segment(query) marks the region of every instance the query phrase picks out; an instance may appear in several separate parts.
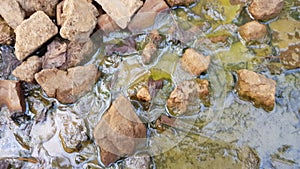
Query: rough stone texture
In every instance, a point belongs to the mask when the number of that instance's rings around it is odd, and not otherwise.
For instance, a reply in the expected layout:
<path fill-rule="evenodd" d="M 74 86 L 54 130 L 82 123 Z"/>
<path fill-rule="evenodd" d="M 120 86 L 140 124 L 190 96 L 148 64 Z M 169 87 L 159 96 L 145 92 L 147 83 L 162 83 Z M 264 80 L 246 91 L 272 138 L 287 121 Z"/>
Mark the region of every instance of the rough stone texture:
<path fill-rule="evenodd" d="M 126 28 L 131 19 L 131 18 L 136 11 L 143 5 L 143 2 L 139 0 L 96 0 L 102 7 L 105 12 L 112 18 L 119 27 L 123 29 Z"/>
<path fill-rule="evenodd" d="M 13 47 L 9 46 L 0 46 L 0 79 L 8 79 L 11 74 L 11 73 L 17 66 L 21 64 L 21 62 L 16 58 L 14 54 L 14 50 Z"/>
<path fill-rule="evenodd" d="M 296 45 L 290 45 L 287 50 L 283 51 L 281 51 L 280 57 L 281 61 L 285 67 L 285 68 L 290 69 L 300 68 L 300 44 Z"/>
<path fill-rule="evenodd" d="M 197 0 L 166 0 L 166 2 L 167 2 L 169 6 L 173 7 L 174 6 L 183 5 L 187 6 L 195 2 Z"/>
<path fill-rule="evenodd" d="M 150 165 L 151 161 L 150 155 L 146 154 L 141 154 L 137 155 L 131 156 L 125 159 L 124 162 L 124 168 L 129 169 L 150 169 Z"/>
<path fill-rule="evenodd" d="M 63 1 L 62 7 L 61 9 L 59 5 L 57 8 L 57 11 L 60 11 L 58 17 L 57 15 L 58 24 L 62 26 L 60 30 L 60 35 L 64 38 L 73 41 L 85 42 L 90 39 L 89 38 L 90 35 L 94 29 L 96 25 L 97 21 L 97 17 L 99 14 L 97 9 L 90 3 L 85 0 L 67 0 Z"/>
<path fill-rule="evenodd" d="M 275 95 L 276 83 L 274 80 L 266 78 L 264 75 L 262 75 L 255 73 L 255 72 L 244 69 L 237 71 L 238 77 L 238 81 L 236 87 L 236 89 L 240 97 L 247 100 L 252 101 L 253 101 L 255 106 L 259 107 L 262 106 L 265 110 L 269 111 L 273 109 L 275 102 Z"/>
<path fill-rule="evenodd" d="M 21 9 L 17 1 L 15 0 L 1 0 L 0 3 L 0 14 L 4 19 L 7 23 L 8 25 L 14 29 L 16 29 L 17 26 L 21 24 L 24 19 L 25 15 L 24 11 Z"/>
<path fill-rule="evenodd" d="M 253 0 L 251 4 L 249 6 L 249 11 L 254 18 L 258 20 L 263 20 L 263 21 L 271 19 L 279 15 L 284 5 L 284 0 Z"/>
<path fill-rule="evenodd" d="M 10 111 L 10 112 L 15 113 L 25 112 L 25 104 L 21 83 L 17 81 L 7 80 L 0 80 L 0 107 L 6 105 Z"/>
<path fill-rule="evenodd" d="M 206 80 L 195 79 L 197 80 L 185 81 L 184 81 L 177 85 L 177 86 L 173 91 L 167 101 L 167 104 L 168 108 L 173 114 L 178 115 L 182 115 L 188 112 L 193 112 L 194 108 L 196 110 L 199 106 L 201 102 L 200 101 L 199 97 L 200 98 L 206 102 L 209 98 L 209 82 Z"/>
<path fill-rule="evenodd" d="M 31 15 L 29 19 L 24 20 L 21 25 L 19 25 L 15 31 L 16 35 L 15 53 L 17 58 L 20 60 L 22 60 L 32 53 L 48 40 L 58 33 L 58 29 L 56 26 L 44 12 L 40 11 L 38 11 Z"/>
<path fill-rule="evenodd" d="M 44 11 L 48 16 L 52 18 L 55 17 L 55 13 L 56 5 L 58 4 L 59 0 L 17 0 L 21 6 L 23 10 L 25 10 L 27 16 L 29 16 L 33 13 L 37 11 Z"/>
<path fill-rule="evenodd" d="M 101 147 L 101 159 L 104 164 L 108 165 L 113 162 L 117 159 L 123 156 L 132 154 L 135 150 L 138 145 L 145 142 L 146 132 L 146 128 L 139 118 L 136 114 L 129 100 L 123 96 L 119 96 L 112 104 L 108 111 L 104 114 L 94 130 L 94 135 L 97 145 Z"/>
<path fill-rule="evenodd" d="M 67 43 L 63 41 L 58 40 L 54 40 L 54 41 L 50 43 L 47 47 L 47 51 L 43 57 L 43 66 L 42 64 L 43 69 L 58 68 L 62 66 L 66 61 L 67 47 Z"/>
<path fill-rule="evenodd" d="M 0 17 L 0 45 L 9 45 L 13 42 L 14 36 L 14 32 L 12 28 L 7 24 L 1 16 Z"/>
<path fill-rule="evenodd" d="M 146 0 L 146 1 L 142 7 L 138 12 L 133 18 L 129 24 L 128 27 L 129 30 L 133 32 L 140 31 L 153 25 L 155 21 L 157 14 L 164 10 L 169 9 L 168 5 L 166 4 L 164 0 Z"/>
<path fill-rule="evenodd" d="M 267 29 L 266 25 L 260 23 L 256 21 L 252 21 L 250 22 L 249 22 L 240 27 L 239 28 L 239 33 L 241 36 L 246 42 L 253 41 L 263 42 L 265 38 L 267 35 Z"/>
<path fill-rule="evenodd" d="M 137 98 L 142 101 L 146 101 L 146 102 L 151 100 L 151 96 L 148 89 L 146 87 L 142 87 L 139 91 L 138 89 L 137 96 Z"/>
<path fill-rule="evenodd" d="M 208 69 L 210 62 L 210 56 L 205 56 L 197 52 L 193 49 L 190 48 L 186 50 L 181 59 L 181 64 L 184 70 L 188 71 L 189 72 L 194 75 L 198 76 L 199 75 L 203 72 L 204 72 Z"/>
<path fill-rule="evenodd" d="M 77 151 L 78 151 L 82 148 L 82 144 L 88 139 L 87 134 L 87 129 L 83 120 L 76 116 L 70 114 L 68 115 L 66 114 L 59 118 L 62 120 L 62 128 L 59 133 L 59 136 L 61 140 L 63 147 L 66 152 L 71 153 Z"/>
<path fill-rule="evenodd" d="M 29 82 L 33 82 L 34 80 L 34 74 L 38 72 L 42 69 L 42 63 L 41 58 L 40 58 L 37 56 L 32 56 L 30 57 L 15 69 L 12 73 L 14 76 L 23 81 Z"/>
<path fill-rule="evenodd" d="M 150 43 L 146 44 L 145 48 L 143 49 L 142 56 L 142 62 L 145 64 L 149 64 L 153 59 L 156 56 L 157 52 L 157 45 L 152 42 L 148 42 Z"/>
<path fill-rule="evenodd" d="M 108 34 L 108 33 L 120 30 L 119 26 L 115 23 L 109 15 L 105 14 L 101 15 L 98 19 L 98 25 L 99 29 L 103 31 Z"/>
<path fill-rule="evenodd" d="M 88 65 L 86 66 L 80 66 L 68 69 L 67 71 L 57 70 L 59 69 L 45 69 L 35 75 L 36 80 L 41 86 L 49 97 L 53 97 L 57 98 L 60 102 L 65 104 L 72 103 L 76 101 L 82 96 L 92 89 L 92 87 L 99 78 L 99 73 L 95 65 Z"/>
<path fill-rule="evenodd" d="M 244 147 L 238 152 L 238 156 L 240 160 L 241 159 L 243 165 L 243 169 L 259 169 L 260 167 L 260 159 L 256 152 L 252 149 L 249 147 Z"/>

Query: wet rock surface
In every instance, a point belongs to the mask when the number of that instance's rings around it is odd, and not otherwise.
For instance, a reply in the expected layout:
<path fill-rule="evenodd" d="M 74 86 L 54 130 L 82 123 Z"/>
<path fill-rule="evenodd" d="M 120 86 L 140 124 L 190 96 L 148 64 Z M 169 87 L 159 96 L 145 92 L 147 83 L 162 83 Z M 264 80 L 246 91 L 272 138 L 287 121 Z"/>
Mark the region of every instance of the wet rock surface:
<path fill-rule="evenodd" d="M 195 0 L 167 0 L 165 1 L 169 4 L 168 5 L 172 7 L 175 6 L 183 5 L 187 6 L 197 1 Z"/>
<path fill-rule="evenodd" d="M 61 40 L 54 40 L 54 41 L 50 43 L 47 47 L 47 51 L 43 57 L 43 66 L 42 64 L 43 69 L 58 68 L 65 64 L 66 60 L 67 47 L 67 43 Z"/>
<path fill-rule="evenodd" d="M 238 156 L 241 160 L 243 163 L 243 168 L 252 169 L 259 169 L 260 167 L 260 159 L 255 151 L 249 147 L 243 147 L 239 153 Z"/>
<path fill-rule="evenodd" d="M 0 79 L 8 79 L 11 74 L 11 73 L 17 66 L 21 64 L 21 62 L 15 57 L 13 48 L 8 46 L 1 46 L 0 49 L 0 71 Z"/>
<path fill-rule="evenodd" d="M 12 28 L 7 24 L 1 16 L 0 17 L 0 45 L 9 45 L 13 42 L 14 38 L 14 32 Z"/>
<path fill-rule="evenodd" d="M 196 111 L 194 110 L 199 110 L 200 104 L 201 103 L 200 98 L 204 100 L 204 102 L 207 102 L 209 93 L 209 84 L 207 80 L 203 80 L 197 79 L 196 80 L 186 81 L 184 81 L 178 84 L 176 88 L 174 89 L 169 98 L 167 101 L 167 106 L 169 110 L 172 114 L 179 115 L 183 115 L 187 113 L 187 112 L 192 113 L 190 112 L 194 113 Z"/>
<path fill-rule="evenodd" d="M 143 5 L 143 2 L 139 0 L 128 0 L 130 1 L 124 0 L 96 0 L 96 2 L 100 4 L 105 12 L 112 18 L 119 27 L 123 29 L 126 28 L 131 19 L 131 18 L 136 11 Z"/>
<path fill-rule="evenodd" d="M 159 43 L 160 43 L 162 38 L 157 30 L 152 30 L 148 36 L 149 41 L 145 46 L 142 53 L 142 62 L 145 64 L 150 64 L 157 56 L 157 52 Z"/>
<path fill-rule="evenodd" d="M 94 134 L 95 140 L 97 144 L 101 149 L 101 159 L 104 164 L 108 165 L 113 162 L 120 157 L 132 154 L 135 150 L 139 144 L 145 143 L 146 132 L 146 128 L 139 118 L 136 114 L 129 100 L 123 96 L 118 96 L 109 109 L 102 117 L 97 125 L 94 130 Z"/>
<path fill-rule="evenodd" d="M 262 106 L 265 110 L 270 111 L 274 108 L 275 102 L 275 95 L 276 83 L 274 80 L 266 78 L 264 75 L 262 75 L 255 73 L 255 72 L 244 69 L 237 71 L 238 77 L 238 81 L 236 87 L 236 89 L 240 97 L 254 102 L 255 106 L 259 107 Z"/>
<path fill-rule="evenodd" d="M 29 16 L 35 12 L 37 11 L 41 11 L 45 12 L 48 16 L 52 18 L 55 17 L 56 5 L 58 4 L 59 0 L 17 0 L 24 11 L 26 12 L 27 16 Z"/>
<path fill-rule="evenodd" d="M 99 78 L 99 73 L 95 65 L 88 65 L 86 66 L 80 66 L 71 68 L 66 71 L 55 69 L 45 69 L 35 75 L 35 79 L 41 86 L 49 97 L 53 97 L 57 98 L 60 102 L 65 104 L 69 103 L 73 103 L 79 99 L 82 96 L 92 89 L 92 87 Z"/>
<path fill-rule="evenodd" d="M 299 68 L 300 66 L 300 44 L 296 45 L 290 45 L 287 50 L 281 52 L 280 57 L 281 60 L 284 66 L 288 69 L 292 69 Z"/>
<path fill-rule="evenodd" d="M 39 72 L 42 68 L 42 62 L 40 57 L 36 56 L 30 56 L 26 61 L 22 62 L 22 64 L 15 68 L 13 72 L 12 73 L 14 76 L 23 81 L 29 82 L 33 82 L 34 81 L 34 77 L 35 73 Z"/>
<path fill-rule="evenodd" d="M 240 27 L 239 28 L 239 33 L 243 39 L 247 42 L 258 42 L 263 43 L 267 35 L 267 29 L 266 25 L 260 23 L 256 21 L 253 21 L 249 22 Z"/>
<path fill-rule="evenodd" d="M 168 5 L 166 4 L 164 0 L 146 0 L 144 4 L 138 12 L 129 23 L 128 28 L 130 31 L 135 32 L 140 31 L 151 26 L 153 26 L 157 15 L 161 12 L 165 10 L 169 9 Z"/>
<path fill-rule="evenodd" d="M 90 3 L 84 0 L 65 0 L 62 5 L 62 9 L 57 8 L 59 9 L 56 10 L 61 11 L 61 14 L 57 16 L 58 24 L 61 25 L 60 34 L 63 38 L 73 41 L 85 42 L 89 40 L 89 37 L 95 27 L 97 22 L 97 18 L 96 18 L 99 14 L 96 8 Z"/>
<path fill-rule="evenodd" d="M 11 113 L 21 113 L 25 111 L 25 104 L 22 87 L 20 82 L 16 81 L 8 80 L 0 80 L 0 106 L 7 106 Z"/>
<path fill-rule="evenodd" d="M 39 11 L 37 12 L 36 12 L 27 19 L 23 21 L 21 25 L 19 25 L 15 31 L 16 35 L 15 53 L 17 58 L 20 60 L 22 60 L 32 53 L 51 38 L 58 33 L 58 29 L 56 26 L 44 12 L 40 11 Z"/>
<path fill-rule="evenodd" d="M 24 11 L 21 9 L 17 1 L 18 0 L 1 0 L 0 3 L 1 8 L 0 9 L 0 14 L 4 19 L 7 23 L 8 25 L 14 29 L 16 29 L 17 26 L 21 24 L 24 19 L 25 15 Z"/>
<path fill-rule="evenodd" d="M 189 72 L 194 75 L 198 76 L 203 72 L 204 72 L 208 69 L 210 62 L 210 56 L 205 56 L 199 53 L 193 49 L 189 48 L 184 53 L 181 59 L 181 64 L 184 70 L 188 71 Z"/>
<path fill-rule="evenodd" d="M 137 155 L 131 156 L 127 158 L 124 160 L 124 164 L 123 164 L 126 169 L 150 169 L 151 160 L 150 155 L 144 154 L 139 154 Z"/>
<path fill-rule="evenodd" d="M 146 102 L 151 100 L 151 96 L 148 89 L 146 87 L 142 87 L 137 93 L 137 98 L 142 101 L 146 101 Z"/>
<path fill-rule="evenodd" d="M 284 5 L 284 1 L 282 0 L 263 0 L 265 1 L 257 0 L 253 0 L 251 4 L 249 6 L 249 11 L 254 18 L 258 20 L 262 20 L 265 21 L 273 18 L 279 15 Z"/>
<path fill-rule="evenodd" d="M 113 21 L 111 17 L 107 14 L 105 14 L 101 15 L 98 19 L 98 23 L 97 23 L 100 30 L 104 31 L 106 33 L 114 32 L 115 31 L 120 30 L 119 26 L 114 22 L 116 21 Z"/>

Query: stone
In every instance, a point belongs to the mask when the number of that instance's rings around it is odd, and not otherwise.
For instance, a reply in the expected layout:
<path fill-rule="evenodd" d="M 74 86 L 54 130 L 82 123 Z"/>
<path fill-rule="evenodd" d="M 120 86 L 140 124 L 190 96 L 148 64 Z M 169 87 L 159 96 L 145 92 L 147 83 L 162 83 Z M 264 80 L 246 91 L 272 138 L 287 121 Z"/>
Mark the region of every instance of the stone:
<path fill-rule="evenodd" d="M 189 48 L 190 49 L 186 49 L 186 50 L 184 53 L 182 58 L 181 59 L 181 65 L 183 69 L 189 72 L 194 75 L 198 76 L 203 72 L 204 72 L 208 69 L 210 62 L 210 56 L 205 56 L 197 52 L 193 49 Z"/>
<path fill-rule="evenodd" d="M 20 113 L 25 112 L 25 102 L 22 88 L 21 83 L 17 81 L 7 80 L 0 80 L 0 107 L 4 106 L 6 105 L 12 114 L 13 113 Z"/>
<path fill-rule="evenodd" d="M 241 26 L 238 31 L 239 31 L 240 36 L 247 42 L 254 41 L 254 42 L 256 41 L 262 43 L 263 43 L 267 35 L 267 29 L 266 25 L 260 23 L 256 21 L 251 21 Z"/>
<path fill-rule="evenodd" d="M 125 29 L 130 21 L 135 12 L 143 5 L 143 2 L 139 0 L 96 0 L 96 2 L 100 4 L 105 12 L 111 17 L 120 28 Z"/>
<path fill-rule="evenodd" d="M 133 18 L 130 23 L 129 22 L 128 28 L 130 31 L 135 32 L 140 31 L 144 29 L 154 25 L 156 17 L 159 13 L 165 10 L 169 9 L 168 5 L 166 4 L 164 0 L 146 0 L 143 6 Z"/>
<path fill-rule="evenodd" d="M 16 35 L 15 52 L 16 56 L 19 60 L 23 60 L 36 50 L 42 45 L 58 33 L 58 29 L 56 26 L 45 13 L 41 11 L 37 11 L 27 19 L 22 22 L 21 25 L 18 26 L 15 31 Z"/>
<path fill-rule="evenodd" d="M 24 19 L 25 18 L 25 14 L 23 10 L 20 7 L 17 1 L 15 0 L 1 0 L 0 3 L 1 8 L 0 9 L 0 14 L 4 19 L 6 21 L 8 25 L 14 29 L 16 29 L 18 25 L 20 25 Z"/>
<path fill-rule="evenodd" d="M 65 64 L 67 55 L 67 43 L 63 41 L 59 40 L 53 40 L 47 47 L 47 51 L 43 57 L 43 66 L 42 64 L 43 69 L 58 68 Z"/>
<path fill-rule="evenodd" d="M 119 26 L 115 23 L 109 15 L 105 14 L 101 15 L 98 19 L 98 25 L 99 29 L 103 31 L 107 34 L 111 32 L 117 31 L 120 30 Z"/>
<path fill-rule="evenodd" d="M 166 2 L 167 2 L 169 6 L 174 7 L 172 6 L 177 6 L 182 5 L 187 6 L 197 1 L 195 0 L 166 0 Z"/>
<path fill-rule="evenodd" d="M 21 61 L 20 61 L 15 57 L 14 52 L 14 48 L 11 46 L 0 46 L 0 78 L 3 79 L 8 79 L 14 69 L 21 64 Z"/>
<path fill-rule="evenodd" d="M 288 48 L 283 51 L 281 51 L 280 55 L 280 59 L 283 64 L 285 68 L 289 69 L 293 69 L 300 68 L 300 44 L 293 44 L 295 45 L 290 45 Z"/>
<path fill-rule="evenodd" d="M 261 161 L 259 157 L 255 151 L 251 148 L 246 146 L 247 147 L 242 147 L 242 148 L 238 153 L 238 157 L 242 162 L 243 168 L 248 169 L 259 169 L 260 167 L 260 161 Z"/>
<path fill-rule="evenodd" d="M 170 112 L 175 115 L 183 115 L 187 113 L 188 112 L 193 114 L 194 110 L 199 110 L 201 102 L 200 99 L 201 99 L 205 102 L 207 102 L 209 98 L 209 82 L 206 80 L 195 79 L 197 80 L 184 81 L 178 84 L 176 88 L 174 89 L 170 95 L 168 100 L 167 101 L 167 106 Z"/>
<path fill-rule="evenodd" d="M 147 102 L 151 100 L 151 96 L 148 89 L 146 87 L 142 87 L 139 91 L 138 89 L 137 96 L 137 98 L 142 101 L 146 101 Z"/>
<path fill-rule="evenodd" d="M 58 5 L 59 0 L 17 0 L 24 11 L 25 11 L 27 16 L 29 16 L 33 13 L 37 11 L 41 11 L 45 12 L 48 16 L 52 18 L 55 17 L 56 12 L 55 14 L 57 3 Z"/>
<path fill-rule="evenodd" d="M 124 162 L 124 168 L 129 169 L 150 169 L 150 165 L 151 161 L 150 155 L 146 154 L 139 154 L 137 155 L 131 156 L 125 159 Z"/>
<path fill-rule="evenodd" d="M 120 94 L 113 102 L 111 106 L 108 111 L 104 114 L 99 122 L 96 126 L 94 130 L 94 136 L 96 143 L 101 149 L 101 160 L 106 166 L 113 162 L 117 159 L 124 156 L 133 154 L 136 149 L 140 144 L 144 144 L 146 140 L 146 128 L 145 126 L 136 114 L 131 103 L 128 99 L 121 95 Z M 105 156 L 108 154 L 110 156 Z"/>
<path fill-rule="evenodd" d="M 7 24 L 1 16 L 0 17 L 0 45 L 11 45 L 14 40 L 14 32 L 12 28 Z"/>
<path fill-rule="evenodd" d="M 77 100 L 88 92 L 92 90 L 93 85 L 95 84 L 98 79 L 100 74 L 96 66 L 91 64 L 86 66 L 79 66 L 72 68 L 65 71 L 54 68 L 55 69 L 45 69 L 35 75 L 35 79 L 37 82 L 43 89 L 49 97 L 54 97 L 62 103 L 67 104 L 76 102 Z"/>
<path fill-rule="evenodd" d="M 256 20 L 260 20 L 265 21 L 274 18 L 279 15 L 283 8 L 284 4 L 284 0 L 252 0 L 252 2 L 249 6 L 248 9 L 251 14 Z"/>
<path fill-rule="evenodd" d="M 150 43 L 146 44 L 145 48 L 143 49 L 142 56 L 142 61 L 145 65 L 146 64 L 152 63 L 151 62 L 156 55 L 157 53 L 157 45 L 152 42 L 148 42 Z"/>
<path fill-rule="evenodd" d="M 242 69 L 237 71 L 238 76 L 238 80 L 235 88 L 240 98 L 248 100 L 254 102 L 254 105 L 258 107 L 263 107 L 265 110 L 270 111 L 274 108 L 275 102 L 275 97 L 276 83 L 274 80 L 267 78 L 263 75 L 255 73 L 255 72 L 244 69 Z"/>
<path fill-rule="evenodd" d="M 61 37 L 62 37 L 71 41 L 85 42 L 89 40 L 90 35 L 93 31 L 96 25 L 97 21 L 97 16 L 99 15 L 98 11 L 95 6 L 85 0 L 64 0 L 60 7 L 58 4 L 57 10 L 59 14 L 57 17 L 58 23 L 61 27 L 60 32 Z"/>
<path fill-rule="evenodd" d="M 32 56 L 30 57 L 20 65 L 13 70 L 12 74 L 16 77 L 22 81 L 31 82 L 35 81 L 34 80 L 34 75 L 42 69 L 42 62 L 40 57 L 36 56 Z"/>

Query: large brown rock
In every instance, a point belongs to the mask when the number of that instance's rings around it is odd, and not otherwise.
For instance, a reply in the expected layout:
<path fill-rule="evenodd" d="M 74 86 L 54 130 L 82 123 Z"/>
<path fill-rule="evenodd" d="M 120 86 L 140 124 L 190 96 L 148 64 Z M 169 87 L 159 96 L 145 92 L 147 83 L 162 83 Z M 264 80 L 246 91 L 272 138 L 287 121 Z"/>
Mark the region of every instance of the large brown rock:
<path fill-rule="evenodd" d="M 140 31 L 153 25 L 155 25 L 154 24 L 157 14 L 169 8 L 167 4 L 166 4 L 164 0 L 146 0 L 146 1 L 142 7 L 138 12 L 133 18 L 129 24 L 128 27 L 129 30 L 133 32 Z"/>
<path fill-rule="evenodd" d="M 35 79 L 40 85 L 49 97 L 53 97 L 57 98 L 60 102 L 65 104 L 72 103 L 76 101 L 85 94 L 92 89 L 93 85 L 95 84 L 99 77 L 99 73 L 97 67 L 94 65 L 89 65 L 85 66 L 80 66 L 68 69 L 67 71 L 59 70 L 55 68 L 53 69 L 45 69 L 35 75 Z"/>
<path fill-rule="evenodd" d="M 41 58 L 40 58 L 37 56 L 32 56 L 30 57 L 20 65 L 14 69 L 14 71 L 12 73 L 14 76 L 23 81 L 29 82 L 33 82 L 34 81 L 34 77 L 35 73 L 39 72 L 42 68 L 42 63 Z"/>
<path fill-rule="evenodd" d="M 14 32 L 12 28 L 7 24 L 1 16 L 0 17 L 0 45 L 9 45 L 13 42 L 14 36 Z"/>
<path fill-rule="evenodd" d="M 266 25 L 260 23 L 256 21 L 251 21 L 241 26 L 238 31 L 239 31 L 240 36 L 247 42 L 254 41 L 260 42 L 262 43 L 265 39 L 267 35 L 267 29 Z"/>
<path fill-rule="evenodd" d="M 27 19 L 23 21 L 21 25 L 19 25 L 15 31 L 16 35 L 15 53 L 17 58 L 20 60 L 22 60 L 32 53 L 51 38 L 58 33 L 58 29 L 56 26 L 45 13 L 41 11 L 37 11 Z"/>
<path fill-rule="evenodd" d="M 262 107 L 266 110 L 269 111 L 273 109 L 275 102 L 275 97 L 276 83 L 274 80 L 266 78 L 264 75 L 262 75 L 255 73 L 255 72 L 244 69 L 237 71 L 238 77 L 238 81 L 235 87 L 237 91 L 239 96 L 243 99 L 245 99 L 254 102 L 254 105 L 258 107 Z"/>
<path fill-rule="evenodd" d="M 249 6 L 249 11 L 254 18 L 258 20 L 263 20 L 263 21 L 271 19 L 279 15 L 284 5 L 284 0 L 252 0 L 252 2 Z"/>
<path fill-rule="evenodd" d="M 98 19 L 98 25 L 99 29 L 103 31 L 108 34 L 108 33 L 113 32 L 119 30 L 120 30 L 119 26 L 116 24 L 108 14 L 105 14 L 101 15 Z"/>
<path fill-rule="evenodd" d="M 186 50 L 181 59 L 181 64 L 183 69 L 189 72 L 194 75 L 198 76 L 199 75 L 203 72 L 204 72 L 208 69 L 210 62 L 210 56 L 205 56 L 197 52 L 193 49 L 190 48 Z"/>
<path fill-rule="evenodd" d="M 139 0 L 96 0 L 102 7 L 105 12 L 112 18 L 119 27 L 123 29 L 126 28 L 131 19 L 131 18 L 134 14 L 143 4 L 143 2 Z"/>
<path fill-rule="evenodd" d="M 114 162 L 119 158 L 133 153 L 138 145 L 145 142 L 146 132 L 146 128 L 139 118 L 136 114 L 129 100 L 123 96 L 119 96 L 112 104 L 108 111 L 104 114 L 94 130 L 94 137 L 97 144 L 101 149 L 101 159 L 104 164 L 107 165 Z"/>
<path fill-rule="evenodd" d="M 21 6 L 23 10 L 27 13 L 27 16 L 29 16 L 33 13 L 37 11 L 44 11 L 50 18 L 55 17 L 56 5 L 58 4 L 59 0 L 17 0 Z"/>
<path fill-rule="evenodd" d="M 62 2 L 62 7 L 58 6 L 58 11 L 61 11 L 59 15 L 57 16 L 58 24 L 61 25 L 60 33 L 61 37 L 62 37 L 71 41 L 87 42 L 85 41 L 89 40 L 89 38 L 96 25 L 97 21 L 97 16 L 99 15 L 98 11 L 95 6 L 85 0 L 66 0 Z"/>
<path fill-rule="evenodd" d="M 194 110 L 199 110 L 201 102 L 200 99 L 203 99 L 205 103 L 206 102 L 208 101 L 209 97 L 209 82 L 206 80 L 195 79 L 197 80 L 184 81 L 177 85 L 177 86 L 173 91 L 167 101 L 167 106 L 171 113 L 177 115 L 182 115 L 188 112 L 194 112 Z"/>
<path fill-rule="evenodd" d="M 6 105 L 10 111 L 10 112 L 15 113 L 25 112 L 25 104 L 21 83 L 17 81 L 5 80 L 0 80 L 0 107 Z"/>
<path fill-rule="evenodd" d="M 0 14 L 8 24 L 8 25 L 14 29 L 16 29 L 17 26 L 21 24 L 24 19 L 25 15 L 24 11 L 21 9 L 17 1 L 15 0 L 1 0 L 0 3 Z"/>
<path fill-rule="evenodd" d="M 197 1 L 195 0 L 166 0 L 166 2 L 167 2 L 169 6 L 173 7 L 174 6 L 183 5 L 187 6 Z"/>

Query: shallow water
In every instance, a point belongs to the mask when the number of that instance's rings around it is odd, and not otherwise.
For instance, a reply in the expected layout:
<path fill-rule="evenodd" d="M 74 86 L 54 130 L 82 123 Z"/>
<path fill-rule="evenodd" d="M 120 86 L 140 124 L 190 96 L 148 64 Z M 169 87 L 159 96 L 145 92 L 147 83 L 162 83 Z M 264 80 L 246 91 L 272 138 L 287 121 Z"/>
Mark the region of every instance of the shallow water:
<path fill-rule="evenodd" d="M 20 125 L 16 125 L 10 118 L 10 114 L 6 108 L 1 108 L 0 119 L 0 143 L 1 149 L 0 158 L 9 162 L 12 168 L 102 168 L 98 155 L 99 151 L 93 140 L 93 129 L 114 98 L 120 93 L 129 96 L 135 86 L 145 82 L 149 76 L 168 79 L 165 86 L 157 95 L 149 111 L 144 111 L 140 104 L 135 105 L 136 110 L 141 119 L 148 124 L 148 132 L 147 147 L 139 151 L 150 153 L 152 157 L 152 168 L 252 168 L 271 168 L 285 169 L 300 168 L 300 69 L 290 69 L 281 63 L 277 56 L 280 50 L 287 49 L 289 45 L 300 45 L 299 34 L 300 28 L 299 1 L 287 0 L 282 15 L 268 23 L 271 32 L 266 44 L 248 46 L 238 37 L 237 28 L 251 19 L 242 4 L 232 5 L 229 1 L 215 0 L 205 0 L 187 7 L 176 8 L 159 16 L 153 29 L 158 29 L 164 40 L 159 47 L 157 58 L 150 65 L 143 65 L 141 59 L 141 50 L 145 44 L 147 32 L 132 34 L 125 31 L 111 34 L 103 37 L 102 33 L 95 33 L 92 38 L 99 48 L 89 63 L 95 63 L 102 72 L 102 76 L 92 91 L 75 103 L 70 105 L 62 105 L 57 100 L 50 98 L 36 85 L 24 84 L 27 104 L 27 118 L 19 118 Z M 179 60 L 183 52 L 188 47 L 192 47 L 203 53 L 212 57 L 209 70 L 198 78 L 207 79 L 210 83 L 210 105 L 202 103 L 186 116 L 177 117 L 176 125 L 172 127 L 167 127 L 162 131 L 155 128 L 153 123 L 161 114 L 172 115 L 166 108 L 165 103 L 170 92 L 180 81 L 197 78 L 182 70 L 179 64 Z M 267 112 L 261 108 L 254 107 L 252 103 L 239 99 L 234 88 L 236 81 L 235 71 L 243 68 L 260 73 L 276 81 L 276 105 L 272 111 Z M 88 137 L 79 152 L 66 153 L 59 136 L 64 127 L 63 117 L 80 124 L 84 124 Z M 115 54 L 106 57 L 105 45 L 117 43 L 124 44 L 121 39 L 132 38 L 137 42 L 138 50 L 124 54 Z M 207 38 L 225 36 L 226 40 L 222 42 L 213 43 Z M 260 159 L 259 167 L 249 160 L 248 153 Z M 123 168 L 122 160 L 115 164 L 110 168 Z"/>

